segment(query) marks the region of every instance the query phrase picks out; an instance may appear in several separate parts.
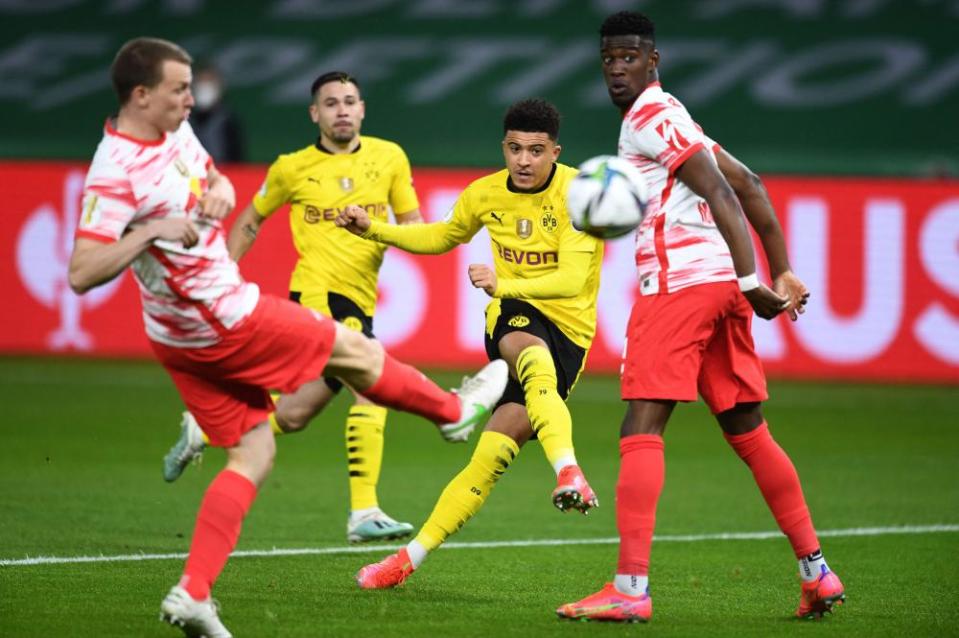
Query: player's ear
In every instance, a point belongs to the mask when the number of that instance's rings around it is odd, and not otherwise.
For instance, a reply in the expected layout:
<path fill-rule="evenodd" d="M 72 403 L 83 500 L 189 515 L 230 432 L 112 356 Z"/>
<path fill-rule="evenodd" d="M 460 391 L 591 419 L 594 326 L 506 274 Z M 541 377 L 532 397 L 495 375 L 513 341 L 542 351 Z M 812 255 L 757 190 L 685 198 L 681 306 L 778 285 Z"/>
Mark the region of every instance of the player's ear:
<path fill-rule="evenodd" d="M 318 124 L 319 118 L 319 113 L 317 105 L 314 100 L 310 105 L 308 109 L 311 121 L 315 124 Z"/>
<path fill-rule="evenodd" d="M 129 101 L 139 106 L 142 106 L 149 95 L 150 91 L 150 88 L 144 85 L 136 85 L 131 92 Z"/>
<path fill-rule="evenodd" d="M 361 121 L 364 119 L 365 115 L 365 101 L 361 99 L 358 103 L 359 105 L 359 120 Z"/>
<path fill-rule="evenodd" d="M 562 150 L 562 146 L 558 144 L 555 144 L 553 148 L 553 161 L 555 162 L 559 157 Z"/>
<path fill-rule="evenodd" d="M 649 66 L 650 70 L 657 70 L 660 58 L 660 54 L 657 48 L 653 48 L 649 56 L 650 63 Z"/>

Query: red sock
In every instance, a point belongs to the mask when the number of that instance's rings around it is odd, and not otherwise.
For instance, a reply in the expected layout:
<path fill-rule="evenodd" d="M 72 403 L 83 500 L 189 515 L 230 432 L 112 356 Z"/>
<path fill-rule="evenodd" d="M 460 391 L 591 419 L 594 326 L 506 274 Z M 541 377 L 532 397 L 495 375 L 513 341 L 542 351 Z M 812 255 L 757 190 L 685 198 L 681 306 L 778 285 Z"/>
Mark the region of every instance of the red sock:
<path fill-rule="evenodd" d="M 657 502 L 664 484 L 665 470 L 663 438 L 658 435 L 638 434 L 620 439 L 621 465 L 616 490 L 616 511 L 620 542 L 619 557 L 617 573 L 642 576 L 648 574 Z"/>
<path fill-rule="evenodd" d="M 230 470 L 223 470 L 214 479 L 207 489 L 200 507 L 189 554 L 180 583 L 195 600 L 204 600 L 209 596 L 212 585 L 216 581 L 237 541 L 243 520 L 256 495 L 256 487 L 248 478 Z"/>
<path fill-rule="evenodd" d="M 362 395 L 380 405 L 401 410 L 422 416 L 438 424 L 454 422 L 461 417 L 461 406 L 459 398 L 455 394 L 443 390 L 416 369 L 393 358 L 386 354 L 382 373 L 380 377 L 370 388 L 360 391 Z"/>
<path fill-rule="evenodd" d="M 767 425 L 764 421 L 759 427 L 748 433 L 740 435 L 723 435 L 736 452 L 748 465 L 761 492 L 780 528 L 789 540 L 797 558 L 801 558 L 814 552 L 820 547 L 804 497 L 798 475 L 790 459 L 769 433 Z"/>

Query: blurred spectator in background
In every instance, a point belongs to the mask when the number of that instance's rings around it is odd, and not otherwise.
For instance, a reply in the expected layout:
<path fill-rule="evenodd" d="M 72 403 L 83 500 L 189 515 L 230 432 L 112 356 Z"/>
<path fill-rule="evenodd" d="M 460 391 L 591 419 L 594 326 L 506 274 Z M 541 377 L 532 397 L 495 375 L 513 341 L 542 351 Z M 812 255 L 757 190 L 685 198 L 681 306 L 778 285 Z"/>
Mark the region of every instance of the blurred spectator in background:
<path fill-rule="evenodd" d="M 209 64 L 201 67 L 194 78 L 193 89 L 195 104 L 190 116 L 189 121 L 196 135 L 216 163 L 228 163 L 245 161 L 244 137 L 241 124 L 235 113 L 223 102 L 223 97 L 225 86 L 222 76 L 217 68 Z"/>

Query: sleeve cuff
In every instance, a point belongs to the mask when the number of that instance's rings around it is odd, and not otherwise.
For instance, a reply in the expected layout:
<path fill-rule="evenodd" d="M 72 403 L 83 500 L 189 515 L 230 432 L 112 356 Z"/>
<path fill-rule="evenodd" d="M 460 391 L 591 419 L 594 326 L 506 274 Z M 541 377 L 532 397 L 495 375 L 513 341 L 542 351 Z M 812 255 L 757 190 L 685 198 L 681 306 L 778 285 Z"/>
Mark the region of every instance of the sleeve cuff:
<path fill-rule="evenodd" d="M 674 160 L 668 168 L 669 174 L 671 177 L 692 155 L 705 148 L 705 144 L 701 142 L 697 142 L 686 149 Z"/>
<path fill-rule="evenodd" d="M 87 230 L 77 230 L 75 237 L 78 238 L 89 239 L 103 243 L 108 244 L 116 242 L 117 238 Z"/>

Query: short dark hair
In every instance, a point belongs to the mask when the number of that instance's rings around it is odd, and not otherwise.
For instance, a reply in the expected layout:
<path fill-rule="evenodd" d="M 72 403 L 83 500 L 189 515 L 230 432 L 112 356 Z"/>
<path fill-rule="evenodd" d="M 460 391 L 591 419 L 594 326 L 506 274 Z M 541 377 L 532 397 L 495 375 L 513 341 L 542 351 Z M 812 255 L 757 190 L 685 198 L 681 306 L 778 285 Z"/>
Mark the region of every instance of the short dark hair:
<path fill-rule="evenodd" d="M 359 91 L 360 85 L 356 78 L 346 72 L 340 71 L 331 71 L 322 74 L 315 79 L 311 86 L 311 97 L 315 98 L 317 92 L 322 86 L 330 82 L 353 83 Z"/>
<path fill-rule="evenodd" d="M 113 87 L 121 107 L 128 102 L 134 89 L 138 86 L 153 87 L 159 84 L 163 78 L 163 62 L 170 60 L 183 63 L 188 65 L 192 64 L 192 58 L 182 47 L 170 41 L 149 37 L 138 37 L 123 44 L 115 56 L 110 71 Z"/>
<path fill-rule="evenodd" d="M 519 101 L 510 106 L 505 115 L 503 123 L 504 133 L 510 131 L 537 132 L 545 132 L 553 142 L 558 139 L 561 115 L 554 105 L 544 99 L 533 98 Z"/>
<path fill-rule="evenodd" d="M 607 17 L 602 24 L 600 30 L 601 37 L 637 35 L 642 39 L 655 44 L 655 25 L 651 19 L 643 13 L 631 11 L 621 11 Z"/>

